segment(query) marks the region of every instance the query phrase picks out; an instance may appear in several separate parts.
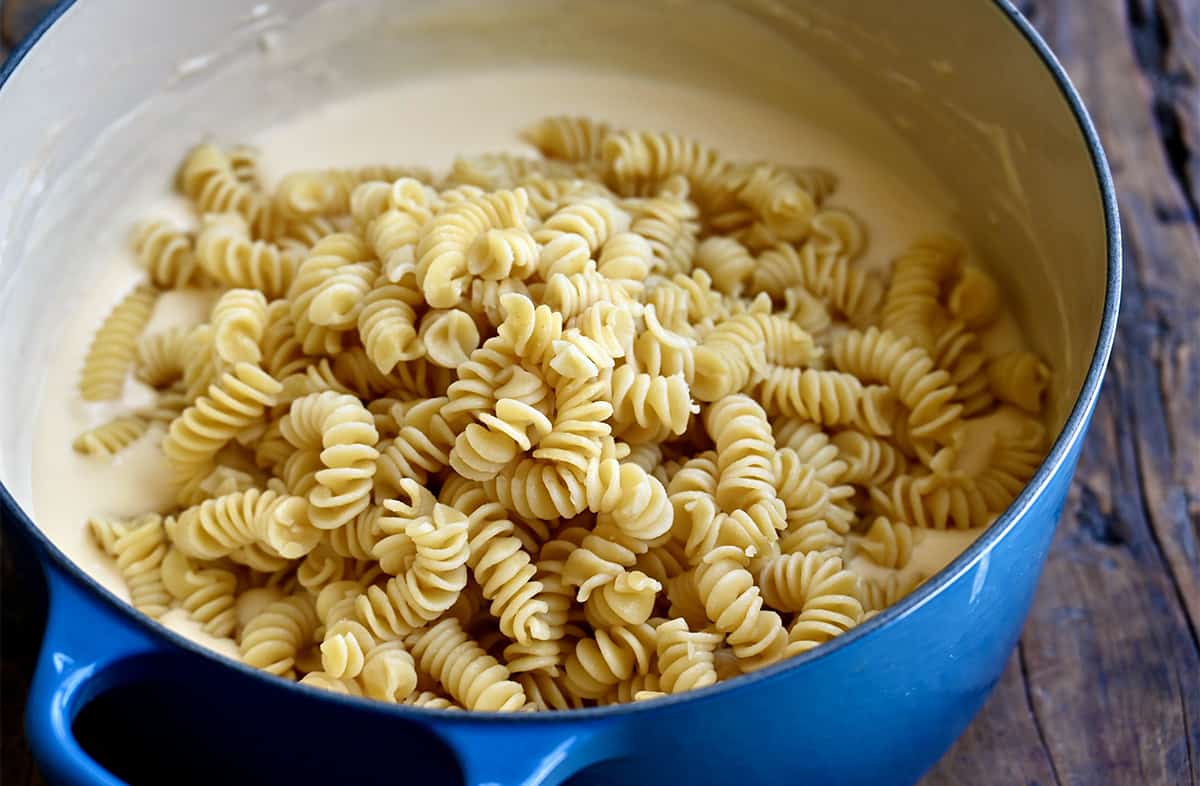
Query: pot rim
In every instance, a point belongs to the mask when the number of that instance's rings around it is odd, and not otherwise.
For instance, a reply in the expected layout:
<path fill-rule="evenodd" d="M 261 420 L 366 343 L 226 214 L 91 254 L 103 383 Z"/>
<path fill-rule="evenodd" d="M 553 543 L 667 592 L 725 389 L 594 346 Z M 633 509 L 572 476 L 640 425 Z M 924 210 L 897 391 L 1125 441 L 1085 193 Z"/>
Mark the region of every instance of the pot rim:
<path fill-rule="evenodd" d="M 1055 476 L 1063 470 L 1073 446 L 1082 439 L 1097 400 L 1113 344 L 1118 320 L 1122 275 L 1122 244 L 1115 186 L 1100 139 L 1081 98 L 1060 62 L 1034 27 L 1009 0 L 988 0 L 1031 46 L 1053 78 L 1073 115 L 1089 153 L 1102 200 L 1107 246 L 1106 293 L 1097 341 L 1081 391 L 1064 425 L 1043 462 L 1015 500 L 965 551 L 907 596 L 857 627 L 807 652 L 705 688 L 662 697 L 650 702 L 632 702 L 601 707 L 521 713 L 481 712 L 451 713 L 429 708 L 387 704 L 360 697 L 347 696 L 280 679 L 217 652 L 174 631 L 140 612 L 95 581 L 48 539 L 0 481 L 0 505 L 8 511 L 47 560 L 95 593 L 108 607 L 145 632 L 192 654 L 241 672 L 245 676 L 267 680 L 280 689 L 297 691 L 326 701 L 343 702 L 363 710 L 460 723 L 504 723 L 538 724 L 593 720 L 654 711 L 685 702 L 699 702 L 796 671 L 850 646 L 900 621 L 955 582 L 1018 524 Z M 46 32 L 76 1 L 60 0 L 14 49 L 0 68 L 0 89 Z"/>

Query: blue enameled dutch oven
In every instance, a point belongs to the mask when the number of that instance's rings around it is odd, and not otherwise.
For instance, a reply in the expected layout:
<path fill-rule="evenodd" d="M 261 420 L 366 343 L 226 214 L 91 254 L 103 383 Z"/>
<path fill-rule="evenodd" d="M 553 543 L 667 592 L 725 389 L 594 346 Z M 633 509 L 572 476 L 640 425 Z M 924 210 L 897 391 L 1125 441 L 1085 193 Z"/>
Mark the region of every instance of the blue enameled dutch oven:
<path fill-rule="evenodd" d="M 1119 229 L 1112 183 L 1096 133 L 1067 77 L 1043 41 L 1007 1 L 983 0 L 829 2 L 825 0 L 621 0 L 603 5 L 604 25 L 580 25 L 584 4 L 563 0 L 527 0 L 503 5 L 477 0 L 269 0 L 83 0 L 61 3 L 0 70 L 0 336 L 0 499 L 46 573 L 50 616 L 27 712 L 29 736 L 42 770 L 53 783 L 95 786 L 137 777 L 137 762 L 170 756 L 171 782 L 278 783 L 661 784 L 906 784 L 915 782 L 961 733 L 995 684 L 1019 636 L 1065 498 L 1113 342 L 1121 274 Z M 734 25 L 689 29 L 716 8 L 825 64 L 884 117 L 940 178 L 954 199 L 952 211 L 1002 284 L 1035 347 L 1056 370 L 1050 417 L 1056 438 L 1048 457 L 1019 498 L 968 550 L 898 605 L 816 651 L 710 688 L 645 704 L 511 716 L 430 711 L 331 695 L 264 675 L 199 646 L 135 612 L 77 566 L 78 557 L 31 506 L 32 425 L 64 321 L 95 271 L 86 246 L 134 177 L 167 171 L 201 128 L 234 140 L 284 113 L 297 96 L 314 103 L 341 89 L 329 73 L 352 73 L 364 87 L 387 80 L 397 68 L 467 67 L 587 59 L 627 63 L 663 61 L 694 35 L 718 36 L 729 63 L 755 63 L 756 52 L 739 47 Z M 107 768 L 78 743 L 78 713 L 113 696 L 136 711 L 110 738 Z M 545 34 L 508 36 L 505 24 Z"/>

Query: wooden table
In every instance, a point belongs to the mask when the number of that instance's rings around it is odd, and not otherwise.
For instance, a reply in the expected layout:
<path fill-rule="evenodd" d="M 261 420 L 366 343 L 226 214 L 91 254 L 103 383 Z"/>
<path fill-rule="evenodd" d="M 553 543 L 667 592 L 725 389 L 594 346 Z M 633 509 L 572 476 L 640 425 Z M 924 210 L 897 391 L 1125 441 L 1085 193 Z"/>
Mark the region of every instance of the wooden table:
<path fill-rule="evenodd" d="M 1075 482 L 1025 633 L 996 691 L 974 723 L 923 783 L 927 786 L 1200 784 L 1200 405 L 1200 122 L 1200 0 L 1027 0 L 1019 4 L 1056 51 L 1084 97 L 1106 146 L 1117 185 L 1125 234 L 1125 295 L 1113 362 Z M 3 550 L 2 779 L 6 786 L 41 783 L 30 761 L 19 720 L 44 614 L 32 566 L 14 561 L 11 546 Z M 2 16 L 9 46 L 44 2 L 7 0 Z"/>

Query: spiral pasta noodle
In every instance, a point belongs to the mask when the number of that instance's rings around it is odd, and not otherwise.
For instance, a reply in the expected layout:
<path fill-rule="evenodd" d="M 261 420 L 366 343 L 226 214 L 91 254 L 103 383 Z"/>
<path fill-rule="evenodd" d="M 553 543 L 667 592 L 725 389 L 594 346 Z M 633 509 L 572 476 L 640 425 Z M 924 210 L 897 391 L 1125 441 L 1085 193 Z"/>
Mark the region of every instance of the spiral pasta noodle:
<path fill-rule="evenodd" d="M 298 656 L 302 650 L 311 644 L 317 627 L 317 619 L 312 599 L 308 595 L 298 594 L 272 603 L 247 623 L 241 635 L 239 644 L 243 659 L 250 665 L 273 674 L 288 675 L 292 673 Z"/>
<path fill-rule="evenodd" d="M 447 396 L 417 400 L 399 418 L 397 434 L 391 440 L 380 443 L 379 456 L 376 463 L 375 492 L 377 496 L 387 496 L 400 490 L 403 479 L 412 478 L 424 483 L 430 473 L 435 473 L 450 464 L 450 455 L 455 443 L 456 435 L 443 414 L 448 401 Z"/>
<path fill-rule="evenodd" d="M 222 285 L 255 289 L 261 292 L 269 299 L 280 297 L 288 291 L 296 272 L 297 260 L 293 254 L 267 241 L 251 239 L 246 222 L 237 214 L 208 215 L 196 239 L 196 255 L 205 274 Z"/>
<path fill-rule="evenodd" d="M 905 567 L 911 559 L 914 546 L 920 541 L 921 530 L 916 530 L 902 522 L 893 522 L 882 516 L 876 518 L 859 545 L 859 550 L 877 564 L 887 568 L 898 569 Z"/>
<path fill-rule="evenodd" d="M 488 500 L 482 486 L 464 479 L 451 479 L 442 489 L 441 497 L 444 503 L 459 510 L 468 511 L 469 554 L 467 564 L 481 587 L 484 598 L 492 601 L 491 612 L 499 621 L 501 632 L 518 643 L 526 643 L 533 639 L 550 639 L 553 631 L 545 619 L 549 606 L 539 597 L 544 586 L 534 578 L 537 571 L 530 556 L 512 533 L 514 529 L 502 506 Z"/>
<path fill-rule="evenodd" d="M 704 604 L 709 620 L 723 633 L 739 659 L 747 661 L 749 667 L 764 666 L 782 657 L 787 643 L 787 636 L 778 613 L 763 609 L 764 600 L 747 566 L 744 552 L 732 546 L 721 546 L 709 552 L 697 568 L 695 581 L 698 593 Z"/>
<path fill-rule="evenodd" d="M 412 559 L 404 555 L 403 572 L 387 580 L 383 587 L 373 585 L 355 601 L 359 619 L 381 638 L 393 638 L 418 629 L 450 608 L 466 583 L 466 565 L 469 555 L 467 516 L 461 512 L 442 504 L 435 504 L 429 514 L 420 516 L 401 533 L 395 533 L 403 543 L 411 542 Z M 386 537 L 375 545 L 374 553 L 382 562 L 386 561 L 390 538 Z M 387 500 L 384 507 L 394 511 L 399 509 L 393 500 Z"/>
<path fill-rule="evenodd" d="M 715 651 L 722 642 L 721 635 L 705 631 L 691 632 L 685 620 L 677 618 L 658 626 L 656 630 L 656 648 L 661 687 L 664 693 L 675 693 L 705 687 L 717 682 L 718 677 L 715 665 Z"/>
<path fill-rule="evenodd" d="M 577 643 L 575 651 L 568 657 L 564 668 L 565 676 L 564 685 L 574 694 L 584 698 L 598 699 L 619 683 L 637 674 L 648 674 L 655 652 L 655 631 L 648 623 L 638 625 L 616 626 L 596 631 L 594 637 L 584 638 Z"/>
<path fill-rule="evenodd" d="M 452 309 L 429 311 L 421 319 L 418 335 L 426 355 L 430 361 L 441 367 L 453 369 L 467 361 L 471 353 L 478 347 L 480 338 L 477 325 L 474 319 L 465 311 L 456 308 Z"/>
<path fill-rule="evenodd" d="M 689 273 L 698 246 L 699 226 L 697 219 L 699 214 L 695 204 L 685 198 L 660 194 L 637 203 L 630 230 L 645 238 L 652 252 L 651 271 L 668 274 Z"/>
<path fill-rule="evenodd" d="M 853 426 L 873 435 L 887 435 L 891 433 L 891 424 L 895 417 L 895 400 L 887 386 L 864 386 L 855 375 L 840 372 L 810 369 L 786 368 L 768 365 L 765 370 L 757 394 L 768 412 L 789 417 L 799 417 L 824 426 Z"/>
<path fill-rule="evenodd" d="M 326 236 L 310 249 L 308 255 L 299 266 L 288 290 L 290 309 L 296 337 L 301 343 L 306 353 L 336 354 L 342 348 L 345 330 L 355 322 L 355 303 L 361 308 L 361 299 L 357 296 L 365 282 L 375 280 L 373 266 L 356 264 L 369 261 L 370 253 L 366 244 L 354 234 L 339 233 Z"/>
<path fill-rule="evenodd" d="M 965 323 L 956 320 L 945 327 L 934 340 L 934 357 L 938 366 L 948 372 L 956 389 L 955 399 L 963 404 L 963 415 L 970 416 L 988 409 L 994 401 L 987 373 L 988 359 L 976 335 L 968 330 Z"/>
<path fill-rule="evenodd" d="M 511 680 L 507 669 L 484 651 L 464 633 L 456 620 L 452 618 L 441 621 L 418 636 L 412 646 L 412 651 L 422 670 L 443 685 L 455 700 L 468 709 L 498 711 L 516 711 L 525 704 L 526 698 L 521 685 Z"/>
<path fill-rule="evenodd" d="M 97 427 L 87 430 L 79 435 L 72 444 L 75 451 L 84 455 L 97 456 L 112 456 L 128 447 L 146 433 L 151 423 L 144 418 L 135 414 L 115 418 Z"/>
<path fill-rule="evenodd" d="M 115 400 L 121 396 L 125 378 L 135 357 L 139 337 L 150 319 L 159 292 L 150 284 L 143 284 L 133 289 L 114 307 L 96 333 L 86 355 L 80 381 L 80 394 L 85 401 Z"/>
<path fill-rule="evenodd" d="M 273 200 L 273 207 L 279 216 L 288 220 L 295 220 L 314 215 L 340 215 L 350 212 L 352 192 L 361 184 L 372 181 L 386 181 L 390 183 L 399 179 L 411 177 L 428 180 L 429 174 L 420 170 L 406 167 L 378 166 L 370 166 L 354 169 L 335 169 L 302 171 L 289 174 L 281 180 L 276 189 Z"/>
<path fill-rule="evenodd" d="M 883 298 L 883 286 L 877 278 L 855 267 L 843 256 L 818 253 L 813 245 L 805 245 L 798 251 L 791 245 L 781 244 L 773 247 L 759 257 L 753 283 L 755 292 L 766 292 L 776 299 L 782 300 L 789 287 L 801 287 L 817 297 L 827 299 L 830 305 L 854 324 L 862 324 L 874 316 Z"/>
<path fill-rule="evenodd" d="M 232 365 L 240 362 L 257 363 L 261 360 L 262 352 L 260 345 L 267 323 L 268 311 L 266 298 L 256 290 L 232 289 L 225 292 L 213 307 L 211 318 L 214 330 L 214 348 L 217 356 L 222 362 Z"/>
<path fill-rule="evenodd" d="M 794 578 L 798 586 L 790 586 L 793 577 L 785 573 L 782 579 L 790 585 L 782 591 L 792 593 L 791 597 L 794 601 L 803 593 L 803 602 L 788 631 L 788 643 L 786 651 L 788 656 L 803 653 L 857 625 L 862 620 L 861 583 L 857 575 L 844 569 L 841 557 L 826 557 L 811 553 L 803 556 L 794 555 L 778 558 L 794 564 L 800 562 L 800 574 Z"/>
<path fill-rule="evenodd" d="M 902 452 L 892 444 L 878 437 L 853 429 L 846 429 L 833 436 L 832 443 L 847 466 L 842 481 L 866 487 L 883 485 L 889 480 L 906 471 L 908 462 Z"/>
<path fill-rule="evenodd" d="M 188 346 L 190 331 L 180 326 L 160 332 L 143 336 L 137 345 L 135 357 L 135 377 L 140 381 L 152 387 L 161 389 L 169 387 L 183 377 L 187 359 Z"/>
<path fill-rule="evenodd" d="M 948 373 L 936 368 L 931 357 L 909 339 L 872 327 L 863 332 L 853 331 L 836 339 L 831 353 L 838 368 L 864 379 L 886 383 L 909 410 L 910 433 L 915 437 L 926 436 L 936 438 L 944 434 L 957 423 L 962 411 L 962 405 L 953 403 L 956 391 Z"/>
<path fill-rule="evenodd" d="M 895 261 L 892 275 L 883 305 L 880 324 L 883 329 L 908 338 L 931 354 L 934 350 L 935 333 L 944 319 L 941 303 L 943 289 L 948 281 L 957 275 L 963 251 L 962 246 L 952 239 L 936 236 L 923 239 L 911 247 Z"/>
<path fill-rule="evenodd" d="M 90 519 L 88 525 L 94 539 L 115 560 L 130 593 L 130 601 L 134 607 L 151 617 L 158 618 L 168 611 L 171 599 L 162 578 L 162 563 L 168 549 L 161 516 L 150 514 L 128 522 L 117 522 L 100 519 Z"/>
<path fill-rule="evenodd" d="M 162 289 L 181 289 L 198 283 L 201 270 L 194 248 L 194 238 L 174 228 L 164 220 L 146 221 L 136 229 L 133 238 L 133 247 L 139 262 L 147 271 L 151 284 Z"/>
<path fill-rule="evenodd" d="M 163 452 L 181 482 L 204 473 L 219 450 L 232 440 L 243 429 L 256 423 L 274 402 L 274 397 L 283 389 L 279 383 L 250 363 L 239 363 L 209 388 L 207 395 L 200 397 L 171 422 L 162 446 Z"/>
<path fill-rule="evenodd" d="M 229 637 L 234 632 L 237 622 L 235 605 L 236 601 L 237 577 L 232 571 L 217 567 L 194 569 L 188 557 L 176 548 L 170 548 L 162 559 L 161 570 L 163 584 L 188 615 L 197 621 L 208 634 L 221 637 Z M 170 538 L 171 520 L 167 519 L 163 524 Z"/>
<path fill-rule="evenodd" d="M 308 506 L 304 499 L 251 488 L 205 501 L 182 512 L 176 520 L 173 537 L 175 545 L 188 556 L 210 560 L 228 555 L 238 548 L 256 543 L 265 545 L 281 556 L 291 559 L 304 556 L 317 545 L 321 533 L 308 522 Z"/>
<path fill-rule="evenodd" d="M 724 398 L 709 407 L 704 414 L 706 428 L 716 444 L 719 474 L 715 501 L 726 511 L 746 507 L 775 497 L 772 457 L 775 447 L 773 435 L 763 407 L 748 396 L 735 395 Z"/>
<path fill-rule="evenodd" d="M 430 306 L 437 308 L 451 308 L 460 301 L 466 288 L 467 276 L 467 252 L 477 236 L 489 229 L 522 228 L 528 208 L 528 196 L 522 189 L 503 191 L 456 203 L 429 221 L 422 233 L 415 249 L 416 261 L 415 271 L 417 282 Z"/>
<path fill-rule="evenodd" d="M 266 195 L 241 181 L 236 176 L 233 163 L 227 154 L 211 144 L 195 147 L 185 160 L 179 174 L 179 184 L 183 193 L 191 199 L 200 214 L 233 212 L 240 215 L 258 238 L 266 240 L 274 237 L 278 221 Z"/>
<path fill-rule="evenodd" d="M 569 161 L 588 161 L 600 159 L 602 153 L 601 146 L 611 129 L 607 124 L 586 117 L 564 116 L 547 117 L 524 130 L 521 137 L 534 146 L 549 159 Z"/>
<path fill-rule="evenodd" d="M 310 394 L 293 402 L 289 412 L 281 423 L 281 432 L 290 444 L 300 449 L 321 447 L 320 458 L 324 468 L 315 474 L 316 485 L 308 494 L 311 521 L 317 528 L 328 530 L 342 526 L 359 514 L 368 504 L 376 467 L 378 434 L 370 414 L 355 397 L 327 391 Z"/>
<path fill-rule="evenodd" d="M 996 319 L 1001 309 L 999 288 L 995 281 L 984 271 L 974 266 L 966 266 L 962 271 L 961 276 L 950 291 L 947 300 L 947 306 L 952 316 L 961 321 L 969 328 L 976 329 L 987 327 Z"/>
<path fill-rule="evenodd" d="M 602 586 L 590 595 L 584 607 L 586 620 L 596 629 L 625 625 L 636 625 L 647 622 L 653 611 L 657 594 L 662 588 L 661 583 L 638 570 L 634 570 L 615 577 L 612 582 Z"/>
<path fill-rule="evenodd" d="M 607 168 L 607 174 L 611 184 L 623 195 L 646 195 L 653 192 L 663 181 L 673 175 L 683 175 L 699 192 L 715 189 L 717 183 L 730 167 L 717 151 L 698 142 L 675 134 L 631 131 L 608 133 L 601 145 L 601 153 Z"/>
<path fill-rule="evenodd" d="M 1010 352 L 995 358 L 987 365 L 987 378 L 992 391 L 996 397 L 1003 401 L 1014 404 L 1028 412 L 1035 414 L 1041 412 L 1043 396 L 1050 381 L 1050 372 L 1047 366 L 1032 352 Z"/>

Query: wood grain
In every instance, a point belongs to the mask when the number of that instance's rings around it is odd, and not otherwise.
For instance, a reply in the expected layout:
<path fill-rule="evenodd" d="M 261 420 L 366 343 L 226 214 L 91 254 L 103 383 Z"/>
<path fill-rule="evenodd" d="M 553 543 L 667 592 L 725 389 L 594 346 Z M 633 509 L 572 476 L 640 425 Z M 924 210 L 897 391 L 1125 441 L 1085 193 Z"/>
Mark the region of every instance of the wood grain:
<path fill-rule="evenodd" d="M 0 59 L 5 54 L 5 47 L 12 48 L 31 30 L 47 11 L 55 4 L 55 0 L 7 0 L 0 3 Z"/>
<path fill-rule="evenodd" d="M 1027 0 L 1017 3 L 1051 44 L 1085 99 L 1108 152 L 1118 190 L 1125 235 L 1125 297 L 1113 362 L 1073 488 L 1022 642 L 983 712 L 922 784 L 926 786 L 1200 785 L 1200 405 L 1200 93 L 1200 0 Z M 14 558 L 10 537 L 2 546 L 2 677 L 0 779 L 7 785 L 39 784 L 18 721 L 42 619 L 30 566 Z M 12 46 L 45 0 L 7 0 L 0 15 L 0 40 Z"/>

